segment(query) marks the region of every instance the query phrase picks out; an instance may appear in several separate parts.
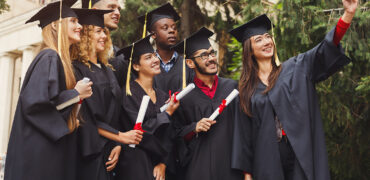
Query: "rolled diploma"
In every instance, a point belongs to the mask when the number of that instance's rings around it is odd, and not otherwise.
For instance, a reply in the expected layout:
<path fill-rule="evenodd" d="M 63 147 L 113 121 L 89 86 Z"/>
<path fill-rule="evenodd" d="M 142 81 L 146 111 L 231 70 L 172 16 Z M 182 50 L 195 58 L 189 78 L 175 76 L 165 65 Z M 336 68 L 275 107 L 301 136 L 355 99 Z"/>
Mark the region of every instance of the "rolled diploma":
<path fill-rule="evenodd" d="M 77 106 L 77 114 L 76 112 L 77 116 L 79 112 L 81 107 L 82 101 L 80 101 Z M 86 77 L 85 77 L 82 79 L 83 83 L 89 83 L 90 81 L 90 79 Z"/>
<path fill-rule="evenodd" d="M 150 98 L 148 95 L 144 95 L 142 100 L 138 114 L 136 121 L 136 124 L 141 123 L 142 123 L 147 109 Z M 129 146 L 133 148 L 135 148 L 135 144 L 130 144 Z"/>
<path fill-rule="evenodd" d="M 236 96 L 238 96 L 239 92 L 238 90 L 234 89 L 227 97 L 225 100 L 226 100 L 226 106 L 234 99 L 235 99 Z M 214 120 L 216 119 L 219 114 L 219 106 L 214 112 L 209 118 L 209 119 Z"/>
<path fill-rule="evenodd" d="M 176 95 L 176 99 L 178 100 L 182 100 L 180 99 L 182 98 L 194 89 L 195 87 L 194 83 L 190 83 L 189 85 L 178 94 Z M 166 109 L 167 111 L 167 109 L 169 105 L 169 103 L 167 103 L 163 105 L 160 109 L 161 112 L 164 112 Z"/>

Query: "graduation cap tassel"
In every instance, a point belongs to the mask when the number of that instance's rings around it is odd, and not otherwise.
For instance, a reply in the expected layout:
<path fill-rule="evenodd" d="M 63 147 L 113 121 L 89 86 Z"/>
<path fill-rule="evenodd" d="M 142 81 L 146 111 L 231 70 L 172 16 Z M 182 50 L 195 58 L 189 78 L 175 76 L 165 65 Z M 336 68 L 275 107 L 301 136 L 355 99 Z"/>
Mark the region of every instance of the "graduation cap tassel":
<path fill-rule="evenodd" d="M 91 9 L 92 7 L 92 1 L 90 0 L 89 3 L 88 9 Z"/>
<path fill-rule="evenodd" d="M 183 81 L 182 85 L 182 89 L 185 89 L 186 87 L 186 70 L 185 66 L 186 56 L 186 39 L 184 39 L 184 53 L 183 66 L 182 77 L 183 75 L 182 83 Z"/>
<path fill-rule="evenodd" d="M 62 31 L 62 4 L 63 0 L 60 0 L 60 15 L 59 20 L 58 24 L 59 22 L 58 33 L 58 43 L 57 41 L 58 46 L 57 49 L 58 47 L 58 52 L 60 57 L 62 58 L 61 55 L 62 51 L 61 53 L 61 48 L 62 44 L 61 41 L 62 37 L 61 39 Z"/>
<path fill-rule="evenodd" d="M 274 56 L 276 65 L 279 66 L 281 64 L 278 57 L 277 52 L 277 48 L 275 40 L 274 31 L 273 27 L 274 29 L 273 23 L 271 23 L 272 37 L 275 48 L 274 51 Z"/>
<path fill-rule="evenodd" d="M 131 72 L 132 60 L 133 52 L 135 44 L 134 42 L 131 50 L 131 52 L 129 62 L 128 70 L 127 72 L 126 87 L 126 97 L 127 95 L 132 96 L 132 94 L 130 90 L 130 82 L 131 76 L 130 78 Z"/>
<path fill-rule="evenodd" d="M 147 20 L 147 15 L 148 13 L 145 14 L 145 19 L 143 29 L 143 33 L 142 38 L 145 38 L 146 36 L 146 30 L 147 26 L 146 28 Z"/>

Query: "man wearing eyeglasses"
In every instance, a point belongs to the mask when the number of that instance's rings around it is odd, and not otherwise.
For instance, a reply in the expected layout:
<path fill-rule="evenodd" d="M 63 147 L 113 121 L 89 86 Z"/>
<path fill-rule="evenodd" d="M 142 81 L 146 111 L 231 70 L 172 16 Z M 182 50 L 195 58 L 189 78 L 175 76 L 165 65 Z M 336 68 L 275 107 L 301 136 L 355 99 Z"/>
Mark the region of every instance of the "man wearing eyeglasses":
<path fill-rule="evenodd" d="M 234 120 L 240 117 L 238 98 L 231 102 L 220 114 L 214 121 L 207 118 L 222 104 L 224 99 L 235 89 L 237 89 L 237 83 L 233 80 L 220 77 L 216 75 L 218 71 L 217 54 L 211 45 L 208 38 L 214 33 L 203 27 L 200 30 L 173 47 L 177 52 L 186 54 L 186 63 L 188 67 L 194 70 L 195 74 L 194 81 L 196 88 L 187 95 L 181 99 L 180 107 L 178 108 L 173 117 L 173 125 L 176 130 L 179 155 L 180 164 L 184 170 L 181 176 L 186 180 L 198 179 L 209 180 L 221 180 L 225 179 L 230 180 L 243 179 L 243 172 L 231 169 L 231 155 Z"/>

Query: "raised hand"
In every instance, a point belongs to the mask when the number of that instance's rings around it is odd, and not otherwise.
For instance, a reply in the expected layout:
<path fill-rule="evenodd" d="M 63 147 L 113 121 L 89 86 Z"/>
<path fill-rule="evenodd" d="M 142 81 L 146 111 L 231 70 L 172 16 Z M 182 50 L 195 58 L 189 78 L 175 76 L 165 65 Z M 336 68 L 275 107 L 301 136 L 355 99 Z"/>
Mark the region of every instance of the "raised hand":
<path fill-rule="evenodd" d="M 350 24 L 355 14 L 356 10 L 358 6 L 358 0 L 342 0 L 343 6 L 343 7 L 345 10 L 345 11 L 342 17 L 342 20 L 347 23 Z"/>
<path fill-rule="evenodd" d="M 343 6 L 343 7 L 345 10 L 345 12 L 353 14 L 355 13 L 358 6 L 358 0 L 342 0 Z"/>

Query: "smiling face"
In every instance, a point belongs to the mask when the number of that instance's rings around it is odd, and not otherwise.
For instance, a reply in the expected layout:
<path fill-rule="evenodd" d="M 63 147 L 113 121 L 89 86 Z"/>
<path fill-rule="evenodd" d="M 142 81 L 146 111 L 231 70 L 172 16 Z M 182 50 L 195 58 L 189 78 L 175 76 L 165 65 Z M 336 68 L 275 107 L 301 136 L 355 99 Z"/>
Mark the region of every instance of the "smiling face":
<path fill-rule="evenodd" d="M 133 64 L 133 67 L 135 71 L 137 71 L 139 76 L 143 76 L 152 77 L 161 73 L 160 66 L 160 61 L 154 52 L 152 53 L 146 53 L 141 55 L 138 64 Z"/>
<path fill-rule="evenodd" d="M 120 12 L 121 8 L 119 3 L 118 0 L 100 0 L 100 1 L 96 3 L 93 7 L 94 9 L 109 10 L 113 10 L 113 12 L 105 14 L 104 17 L 104 23 L 107 28 L 111 30 L 114 30 L 118 28 L 118 25 L 120 17 Z"/>
<path fill-rule="evenodd" d="M 107 40 L 106 32 L 105 31 L 102 27 L 96 26 L 94 26 L 93 31 L 92 41 L 95 46 L 95 51 L 96 53 L 103 52 L 105 49 L 105 44 Z"/>
<path fill-rule="evenodd" d="M 157 46 L 161 47 L 159 48 L 170 49 L 168 48 L 176 44 L 177 40 L 177 36 L 178 32 L 177 30 L 177 26 L 174 20 L 169 18 L 162 18 L 153 24 L 152 29 L 152 30 L 154 33 L 152 37 L 156 42 Z"/>
<path fill-rule="evenodd" d="M 187 60 L 187 63 L 190 68 L 195 69 L 196 73 L 199 73 L 205 75 L 213 75 L 217 74 L 218 70 L 217 56 L 216 53 L 212 47 L 208 48 L 210 49 L 203 49 L 199 50 L 194 53 L 193 52 L 192 60 Z"/>
<path fill-rule="evenodd" d="M 74 17 L 69 17 L 68 19 L 67 17 L 68 27 L 68 34 L 69 42 L 72 44 L 79 42 L 80 42 L 81 38 L 80 39 L 80 34 L 82 27 L 78 22 L 78 19 Z"/>
<path fill-rule="evenodd" d="M 257 35 L 253 36 L 250 38 L 252 47 L 252 51 L 254 56 L 257 60 L 270 59 L 271 59 L 274 53 L 274 46 L 272 38 L 270 34 L 266 33 L 262 35 Z"/>

